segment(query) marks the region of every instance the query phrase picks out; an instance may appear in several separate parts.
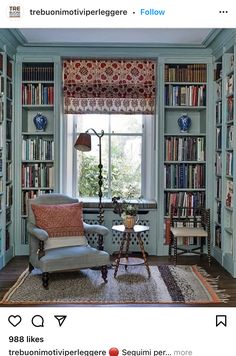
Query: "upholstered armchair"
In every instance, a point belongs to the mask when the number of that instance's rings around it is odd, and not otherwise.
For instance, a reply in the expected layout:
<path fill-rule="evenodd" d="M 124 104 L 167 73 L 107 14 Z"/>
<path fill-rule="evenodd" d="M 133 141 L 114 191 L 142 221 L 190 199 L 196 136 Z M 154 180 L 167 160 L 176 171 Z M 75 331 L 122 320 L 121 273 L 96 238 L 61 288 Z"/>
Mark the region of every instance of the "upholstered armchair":
<path fill-rule="evenodd" d="M 100 267 L 103 280 L 107 283 L 107 266 L 110 262 L 109 253 L 99 250 L 90 246 L 87 241 L 86 234 L 95 233 L 103 237 L 107 235 L 109 231 L 106 227 L 99 225 L 91 225 L 87 224 L 82 221 L 81 203 L 76 199 L 60 194 L 53 193 L 42 195 L 34 199 L 29 199 L 29 209 L 27 229 L 29 237 L 30 254 L 29 255 L 29 270 L 36 268 L 41 270 L 42 274 L 42 281 L 44 288 L 48 289 L 49 274 L 53 272 L 66 271 L 96 267 Z"/>

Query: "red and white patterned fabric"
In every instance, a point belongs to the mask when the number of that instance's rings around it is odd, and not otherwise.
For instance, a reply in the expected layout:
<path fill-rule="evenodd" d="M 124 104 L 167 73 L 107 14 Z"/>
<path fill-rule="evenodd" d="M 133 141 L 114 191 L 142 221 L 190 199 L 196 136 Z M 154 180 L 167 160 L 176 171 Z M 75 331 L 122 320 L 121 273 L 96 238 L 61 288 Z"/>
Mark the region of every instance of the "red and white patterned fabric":
<path fill-rule="evenodd" d="M 156 68 L 155 61 L 147 60 L 90 60 L 68 59 L 63 62 L 64 72 L 64 108 L 66 114 L 107 113 L 125 113 L 130 114 L 134 113 L 143 114 L 153 114 L 155 110 L 156 85 L 155 80 Z"/>

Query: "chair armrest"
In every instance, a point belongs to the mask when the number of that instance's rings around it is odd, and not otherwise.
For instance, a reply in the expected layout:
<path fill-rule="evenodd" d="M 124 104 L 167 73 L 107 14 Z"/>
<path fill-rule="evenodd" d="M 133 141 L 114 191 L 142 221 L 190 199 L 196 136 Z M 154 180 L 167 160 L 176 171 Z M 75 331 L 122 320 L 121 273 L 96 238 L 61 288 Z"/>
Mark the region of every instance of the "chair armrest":
<path fill-rule="evenodd" d="M 28 232 L 39 240 L 41 241 L 45 241 L 49 238 L 48 234 L 45 230 L 38 228 L 30 223 L 29 223 L 27 227 L 27 230 Z"/>
<path fill-rule="evenodd" d="M 105 227 L 104 226 L 95 224 L 91 225 L 84 222 L 83 221 L 84 230 L 85 234 L 96 233 L 100 235 L 104 236 L 108 235 L 109 231 L 110 230 Z"/>

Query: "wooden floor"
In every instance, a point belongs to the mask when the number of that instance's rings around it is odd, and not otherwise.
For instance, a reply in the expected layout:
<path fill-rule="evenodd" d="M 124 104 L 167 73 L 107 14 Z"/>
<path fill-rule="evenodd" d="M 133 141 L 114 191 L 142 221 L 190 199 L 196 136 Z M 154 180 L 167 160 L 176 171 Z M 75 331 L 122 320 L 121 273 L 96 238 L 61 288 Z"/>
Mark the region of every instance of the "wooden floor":
<path fill-rule="evenodd" d="M 209 305 L 205 305 L 209 307 L 209 306 L 236 307 L 236 280 L 226 271 L 214 260 L 213 261 L 211 267 L 208 266 L 207 259 L 205 258 L 200 259 L 199 256 L 181 256 L 178 260 L 178 264 L 187 264 L 192 265 L 196 264 L 202 267 L 209 273 L 211 277 L 218 277 L 218 281 L 219 289 L 224 290 L 230 297 L 229 302 L 220 304 Z M 27 256 L 22 256 L 13 258 L 0 272 L 0 301 L 8 290 L 16 281 L 23 271 L 27 268 L 28 260 Z M 148 257 L 149 265 L 162 264 L 169 264 L 168 257 L 156 257 L 152 256 Z M 154 306 L 163 307 L 169 307 L 184 306 L 188 307 L 190 305 L 176 304 L 169 304 L 167 305 L 159 304 Z"/>

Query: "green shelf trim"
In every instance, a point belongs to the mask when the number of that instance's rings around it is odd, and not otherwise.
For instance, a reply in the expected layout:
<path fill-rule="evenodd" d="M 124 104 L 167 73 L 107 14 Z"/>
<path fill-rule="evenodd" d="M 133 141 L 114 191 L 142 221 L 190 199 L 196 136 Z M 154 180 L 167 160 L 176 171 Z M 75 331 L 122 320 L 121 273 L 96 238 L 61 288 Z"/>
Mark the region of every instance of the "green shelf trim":
<path fill-rule="evenodd" d="M 166 192 L 170 191 L 174 191 L 175 193 L 175 191 L 188 192 L 193 192 L 204 191 L 207 189 L 203 188 L 192 188 L 194 189 L 190 188 L 164 188 L 165 193 Z"/>
<path fill-rule="evenodd" d="M 232 235 L 233 235 L 233 229 L 232 228 L 228 228 L 226 226 L 224 230 L 228 233 Z"/>
<path fill-rule="evenodd" d="M 166 105 L 164 107 L 165 109 L 174 110 L 197 110 L 195 111 L 200 110 L 205 110 L 206 108 L 206 106 L 176 106 L 178 105 L 174 106 L 170 106 Z"/>
<path fill-rule="evenodd" d="M 202 133 L 196 134 L 191 133 L 193 134 L 187 133 L 172 133 L 174 134 L 165 133 L 164 136 L 167 137 L 174 137 L 172 136 L 181 137 L 206 137 L 206 134 Z"/>
<path fill-rule="evenodd" d="M 22 132 L 22 137 L 24 134 L 24 136 L 28 135 L 26 136 L 54 136 L 54 133 L 46 132 Z"/>
<path fill-rule="evenodd" d="M 42 190 L 52 190 L 55 188 L 51 187 L 22 187 L 22 190 L 37 190 L 35 191 Z"/>
<path fill-rule="evenodd" d="M 225 206 L 225 209 L 230 212 L 233 213 L 233 207 L 231 207 Z"/>
<path fill-rule="evenodd" d="M 53 160 L 22 160 L 22 163 L 52 163 L 55 161 Z"/>
<path fill-rule="evenodd" d="M 40 84 L 38 83 L 43 84 L 54 84 L 54 81 L 49 81 L 43 80 L 45 81 L 22 81 L 22 84 Z"/>
<path fill-rule="evenodd" d="M 182 163 L 187 164 L 204 164 L 207 162 L 205 161 L 164 161 L 165 164 L 184 164 Z"/>
<path fill-rule="evenodd" d="M 226 175 L 225 178 L 232 180 L 233 180 L 233 176 L 230 175 Z"/>
<path fill-rule="evenodd" d="M 179 85 L 186 86 L 197 85 L 202 86 L 200 85 L 205 85 L 208 83 L 206 82 L 179 82 L 167 81 L 166 80 L 165 85 Z"/>

